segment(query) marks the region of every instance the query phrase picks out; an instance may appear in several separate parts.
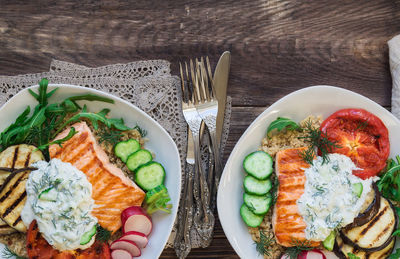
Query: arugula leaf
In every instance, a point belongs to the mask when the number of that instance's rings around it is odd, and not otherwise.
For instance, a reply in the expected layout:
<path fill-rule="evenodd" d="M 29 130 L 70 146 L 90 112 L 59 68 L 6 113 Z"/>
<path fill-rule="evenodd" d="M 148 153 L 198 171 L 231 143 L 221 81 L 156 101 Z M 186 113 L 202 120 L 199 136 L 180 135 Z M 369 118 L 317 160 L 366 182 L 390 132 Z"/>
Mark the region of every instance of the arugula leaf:
<path fill-rule="evenodd" d="M 30 89 L 28 91 L 38 103 L 33 110 L 33 114 L 29 116 L 32 107 L 27 107 L 17 118 L 14 123 L 7 127 L 4 131 L 0 133 L 0 151 L 12 145 L 24 143 L 38 146 L 48 160 L 49 157 L 48 146 L 52 144 L 61 144 L 70 138 L 75 134 L 75 129 L 71 130 L 66 138 L 51 142 L 51 141 L 68 123 L 75 122 L 85 119 L 90 120 L 95 128 L 99 127 L 98 123 L 100 122 L 110 129 L 114 128 L 121 131 L 131 129 L 124 124 L 123 119 L 110 119 L 106 117 L 110 110 L 104 109 L 98 113 L 88 113 L 86 107 L 81 108 L 77 102 L 82 100 L 91 101 L 98 101 L 110 103 L 115 102 L 108 98 L 91 94 L 72 96 L 59 103 L 49 104 L 49 100 L 59 88 L 56 88 L 47 93 L 48 85 L 48 80 L 44 77 L 39 83 L 39 90 L 35 92 Z M 75 114 L 65 124 L 64 119 L 71 114 Z"/>
<path fill-rule="evenodd" d="M 361 258 L 357 256 L 352 253 L 348 252 L 350 253 L 347 253 L 347 255 L 349 258 L 350 259 L 359 259 Z"/>
<path fill-rule="evenodd" d="M 19 144 L 25 141 L 31 130 L 35 127 L 44 123 L 46 119 L 45 112 L 45 108 L 42 108 L 34 113 L 32 117 L 23 125 L 18 127 L 14 127 L 10 130 L 7 132 L 3 132 L 2 135 L 2 146 L 9 146 L 13 144 Z"/>
<path fill-rule="evenodd" d="M 107 126 L 108 128 L 112 128 L 113 127 L 116 129 L 124 131 L 125 130 L 129 130 L 130 128 L 125 125 L 123 119 L 110 119 L 105 116 L 111 111 L 108 109 L 104 109 L 97 113 L 93 113 L 87 112 L 87 109 L 86 104 L 83 108 L 82 112 L 79 113 L 75 115 L 62 124 L 59 129 L 54 135 L 56 135 L 65 128 L 68 124 L 73 123 L 79 121 L 84 118 L 89 119 L 93 126 L 96 131 L 98 128 L 98 122 L 100 122 Z"/>
<path fill-rule="evenodd" d="M 400 201 L 400 155 L 396 156 L 396 160 L 390 159 L 388 160 L 387 165 L 385 172 L 381 177 L 377 184 L 379 190 L 385 198 L 392 199 L 390 200 Z"/>
<path fill-rule="evenodd" d="M 28 90 L 31 95 L 38 101 L 39 105 L 39 106 L 43 107 L 47 106 L 48 102 L 48 99 L 59 89 L 57 88 L 48 93 L 47 94 L 48 80 L 47 78 L 43 78 L 39 83 L 39 90 L 38 94 L 37 94 L 30 89 Z"/>
<path fill-rule="evenodd" d="M 270 124 L 267 130 L 267 137 L 271 131 L 275 129 L 279 132 L 285 129 L 288 130 L 300 130 L 301 128 L 297 123 L 290 119 L 282 117 L 278 117 L 277 119 Z"/>
<path fill-rule="evenodd" d="M 66 142 L 67 141 L 73 137 L 77 132 L 74 127 L 71 127 L 70 131 L 67 136 L 61 139 L 56 140 L 45 144 L 38 147 L 37 149 L 39 150 L 43 150 L 49 147 L 50 145 L 57 144 L 61 147 L 62 147 L 62 143 Z"/>
<path fill-rule="evenodd" d="M 387 258 L 390 259 L 396 259 L 400 258 L 400 248 L 398 248 L 394 254 L 392 254 Z"/>

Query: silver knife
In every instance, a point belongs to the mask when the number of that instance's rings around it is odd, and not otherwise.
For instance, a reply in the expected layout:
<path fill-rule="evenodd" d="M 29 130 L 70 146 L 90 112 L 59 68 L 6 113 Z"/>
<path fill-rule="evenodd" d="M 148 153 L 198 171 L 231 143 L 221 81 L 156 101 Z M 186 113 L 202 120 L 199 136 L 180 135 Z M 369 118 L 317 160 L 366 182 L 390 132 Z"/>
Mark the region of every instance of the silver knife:
<path fill-rule="evenodd" d="M 214 85 L 216 90 L 216 97 L 218 101 L 218 111 L 216 127 L 216 135 L 217 141 L 220 145 L 222 135 L 224 120 L 224 116 L 226 103 L 227 89 L 229 75 L 231 59 L 231 55 L 229 51 L 225 51 L 221 56 L 218 62 L 214 73 L 213 80 Z"/>

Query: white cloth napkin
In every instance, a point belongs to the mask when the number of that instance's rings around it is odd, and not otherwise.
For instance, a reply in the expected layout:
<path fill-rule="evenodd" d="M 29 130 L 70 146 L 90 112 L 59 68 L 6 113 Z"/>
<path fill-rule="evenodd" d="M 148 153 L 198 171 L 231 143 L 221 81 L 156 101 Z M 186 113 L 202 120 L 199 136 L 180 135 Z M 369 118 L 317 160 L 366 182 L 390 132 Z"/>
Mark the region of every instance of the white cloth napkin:
<path fill-rule="evenodd" d="M 388 41 L 389 51 L 390 71 L 391 69 L 392 80 L 393 84 L 392 89 L 392 112 L 396 117 L 400 119 L 400 35 L 395 36 L 395 37 Z"/>

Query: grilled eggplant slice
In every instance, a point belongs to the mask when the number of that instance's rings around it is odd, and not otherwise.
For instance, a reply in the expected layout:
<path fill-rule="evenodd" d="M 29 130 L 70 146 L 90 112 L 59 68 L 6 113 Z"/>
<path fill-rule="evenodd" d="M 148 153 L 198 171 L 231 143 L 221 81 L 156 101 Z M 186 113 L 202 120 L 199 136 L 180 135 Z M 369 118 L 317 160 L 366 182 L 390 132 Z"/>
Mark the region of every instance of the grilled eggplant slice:
<path fill-rule="evenodd" d="M 390 201 L 382 197 L 381 196 L 380 207 L 378 212 L 370 221 L 363 225 L 348 229 L 343 229 L 340 233 L 341 237 L 345 243 L 350 245 L 354 247 L 355 249 L 364 251 L 369 252 L 377 251 L 382 249 L 388 245 L 391 241 L 391 237 L 393 232 L 396 228 L 397 222 L 397 217 L 396 212 L 393 206 Z"/>
<path fill-rule="evenodd" d="M 387 246 L 384 247 L 380 250 L 373 252 L 367 252 L 360 250 L 355 249 L 354 247 L 348 244 L 344 243 L 340 236 L 338 235 L 335 240 L 334 253 L 341 259 L 345 259 L 349 258 L 347 253 L 351 253 L 353 254 L 361 259 L 380 259 L 385 258 L 391 254 L 394 248 L 395 244 L 395 237 L 391 237 L 389 242 Z"/>
<path fill-rule="evenodd" d="M 354 221 L 346 226 L 345 225 L 345 229 L 349 229 L 366 224 L 368 222 L 378 213 L 380 206 L 381 196 L 377 186 L 375 183 L 373 183 L 371 192 L 367 194 L 366 200 L 359 214 L 354 220 Z"/>
<path fill-rule="evenodd" d="M 16 169 L 25 168 L 30 166 L 34 163 L 38 161 L 44 160 L 44 156 L 35 146 L 22 144 L 9 147 L 0 153 L 0 186 L 4 183 L 8 176 Z M 5 222 L 0 218 L 0 235 L 10 234 L 17 231 L 15 228 L 11 227 Z"/>
<path fill-rule="evenodd" d="M 44 160 L 44 157 L 41 151 L 37 150 L 35 146 L 23 144 L 11 146 L 6 149 L 0 153 L 0 167 L 15 169 L 26 168 L 32 164 L 38 161 Z"/>
<path fill-rule="evenodd" d="M 26 232 L 27 228 L 22 221 L 20 216 L 23 208 L 27 199 L 26 194 L 26 187 L 25 189 L 26 182 L 30 173 L 34 169 L 30 168 L 25 169 L 19 169 L 13 172 L 6 180 L 2 186 L 0 190 L 0 216 L 8 225 L 21 232 Z"/>

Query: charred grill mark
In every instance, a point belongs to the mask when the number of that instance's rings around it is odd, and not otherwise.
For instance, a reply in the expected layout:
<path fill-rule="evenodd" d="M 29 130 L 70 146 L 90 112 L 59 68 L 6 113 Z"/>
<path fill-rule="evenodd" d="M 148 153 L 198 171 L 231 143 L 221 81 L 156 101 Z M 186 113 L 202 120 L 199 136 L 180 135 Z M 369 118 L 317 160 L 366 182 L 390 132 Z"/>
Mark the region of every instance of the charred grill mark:
<path fill-rule="evenodd" d="M 8 208 L 7 208 L 5 212 L 3 213 L 2 218 L 4 218 L 12 211 L 13 211 L 16 206 L 18 206 L 18 205 L 26 196 L 26 192 L 23 192 L 21 196 Z"/>
<path fill-rule="evenodd" d="M 375 224 L 380 218 L 384 215 L 388 208 L 388 206 L 385 206 L 383 210 L 378 213 L 368 224 L 360 233 L 359 237 L 360 237 L 366 234 Z M 358 242 L 358 238 L 357 240 L 356 238 L 354 242 Z"/>
<path fill-rule="evenodd" d="M 0 230 L 3 229 L 7 229 L 11 227 L 7 224 L 2 224 L 4 225 L 0 225 Z"/>
<path fill-rule="evenodd" d="M 23 173 L 19 176 L 12 175 L 12 177 L 8 178 L 3 185 L 7 188 L 7 186 L 11 180 L 15 177 L 19 177 L 18 179 L 4 195 L 0 198 L 0 202 L 4 202 L 3 201 L 8 198 L 13 191 L 19 184 L 23 179 L 24 174 Z"/>
<path fill-rule="evenodd" d="M 14 154 L 11 168 L 12 168 L 14 169 L 16 161 L 18 157 L 19 150 L 19 146 L 17 146 L 14 151 Z"/>
<path fill-rule="evenodd" d="M 85 141 L 88 137 L 89 136 L 87 132 L 82 132 L 84 133 L 75 136 L 68 141 L 64 142 L 63 144 L 63 148 L 58 148 L 58 149 L 55 154 L 52 155 L 53 158 L 57 158 L 64 152 L 68 149 L 70 145 L 78 143 L 81 143 Z"/>
<path fill-rule="evenodd" d="M 31 156 L 32 152 L 28 152 L 28 154 L 25 160 L 24 167 L 28 167 L 28 166 L 30 163 Z"/>
<path fill-rule="evenodd" d="M 20 215 L 17 219 L 17 221 L 16 219 L 12 225 L 14 227 L 22 220 Z"/>
<path fill-rule="evenodd" d="M 395 222 L 391 221 L 390 224 L 387 225 L 379 234 L 375 239 L 374 242 L 378 241 L 381 237 L 387 233 L 394 223 Z"/>

